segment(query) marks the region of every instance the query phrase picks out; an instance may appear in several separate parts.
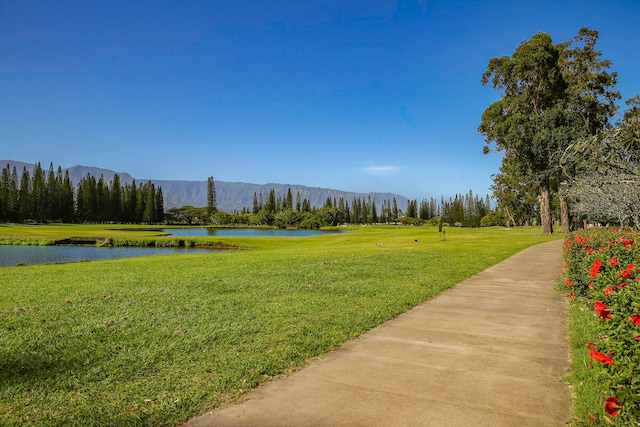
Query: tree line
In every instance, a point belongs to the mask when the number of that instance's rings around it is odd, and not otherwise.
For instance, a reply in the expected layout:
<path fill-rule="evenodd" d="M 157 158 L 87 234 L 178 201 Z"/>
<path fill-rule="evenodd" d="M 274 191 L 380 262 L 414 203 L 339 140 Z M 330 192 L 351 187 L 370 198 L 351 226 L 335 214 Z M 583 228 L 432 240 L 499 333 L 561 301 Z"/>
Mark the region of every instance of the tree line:
<path fill-rule="evenodd" d="M 47 172 L 37 163 L 32 174 L 24 167 L 19 179 L 16 167 L 10 168 L 9 163 L 4 167 L 0 176 L 0 221 L 21 222 L 35 221 L 39 223 L 48 222 L 125 222 L 132 223 L 147 222 L 147 223 L 164 221 L 164 201 L 161 187 L 156 188 L 151 181 L 138 185 L 135 181 L 121 185 L 119 175 L 115 174 L 111 181 L 106 183 L 102 175 L 97 179 L 89 173 L 74 187 L 70 180 L 68 171 L 63 172 L 60 166 L 55 170 L 51 162 Z"/>
<path fill-rule="evenodd" d="M 637 96 L 626 102 L 633 108 L 624 114 L 623 121 L 612 122 L 618 111 L 617 101 L 622 96 L 616 89 L 617 73 L 608 71 L 612 65 L 595 46 L 599 36 L 597 31 L 584 27 L 570 40 L 555 44 L 548 33 L 540 32 L 519 44 L 511 55 L 491 58 L 481 80 L 483 85 L 489 84 L 501 92 L 500 98 L 484 109 L 478 131 L 485 136 L 485 154 L 493 147 L 504 154 L 499 173 L 494 175 L 493 194 L 503 219 L 510 225 L 530 224 L 535 221 L 541 225 L 544 233 L 552 234 L 554 222 L 561 222 L 563 233 L 582 224 L 581 218 L 626 221 L 633 217 L 640 218 L 637 197 L 626 197 L 629 191 L 638 191 L 637 151 L 640 147 L 637 135 L 637 108 L 640 103 Z M 611 159 L 627 155 L 626 170 L 621 175 Z M 636 214 L 622 213 L 615 207 L 622 204 L 636 208 Z M 617 201 L 606 195 L 614 192 L 619 196 Z M 608 209 L 600 208 L 606 201 Z"/>
<path fill-rule="evenodd" d="M 488 195 L 482 198 L 470 191 L 466 194 L 457 194 L 453 197 L 436 199 L 408 200 L 404 209 L 399 207 L 396 199 L 383 200 L 380 207 L 372 196 L 354 197 L 350 201 L 343 198 L 327 198 L 322 206 L 312 206 L 307 198 L 302 198 L 299 191 L 294 197 L 290 189 L 278 197 L 272 187 L 266 194 L 254 193 L 252 206 L 232 213 L 217 210 L 215 183 L 213 177 L 208 178 L 206 207 L 187 206 L 172 208 L 165 214 L 162 188 L 156 188 L 151 181 L 138 185 L 135 181 L 121 185 L 118 173 L 107 183 L 102 175 L 97 178 L 87 173 L 74 188 L 67 172 L 59 166 L 56 171 L 51 163 L 47 172 L 37 162 L 31 175 L 25 166 L 19 179 L 16 167 L 4 166 L 0 178 L 0 221 L 21 222 L 103 222 L 152 223 L 165 221 L 184 224 L 241 225 L 254 226 L 258 225 L 275 226 L 281 228 L 305 228 L 312 229 L 343 224 L 379 224 L 398 223 L 418 225 L 426 223 L 473 227 L 497 224 Z"/>
<path fill-rule="evenodd" d="M 313 229 L 344 224 L 379 224 L 398 223 L 419 225 L 426 223 L 436 224 L 447 223 L 451 225 L 475 227 L 489 225 L 497 225 L 488 195 L 484 198 L 480 198 L 471 191 L 465 195 L 459 194 L 446 200 L 442 196 L 439 203 L 436 199 L 424 199 L 418 204 L 417 200 L 408 200 L 404 210 L 399 207 L 396 198 L 383 200 L 379 208 L 371 195 L 364 197 L 354 197 L 350 200 L 328 197 L 322 206 L 312 206 L 308 199 L 302 198 L 299 191 L 294 197 L 290 188 L 283 194 L 278 196 L 272 187 L 266 194 L 254 192 L 252 206 L 231 213 L 220 211 L 216 208 L 216 193 L 214 180 L 211 176 L 208 180 L 208 207 L 199 207 L 187 206 L 171 208 L 167 214 L 167 221 L 188 224 L 238 225 L 255 226 L 262 225 L 283 228 L 300 228 Z"/>

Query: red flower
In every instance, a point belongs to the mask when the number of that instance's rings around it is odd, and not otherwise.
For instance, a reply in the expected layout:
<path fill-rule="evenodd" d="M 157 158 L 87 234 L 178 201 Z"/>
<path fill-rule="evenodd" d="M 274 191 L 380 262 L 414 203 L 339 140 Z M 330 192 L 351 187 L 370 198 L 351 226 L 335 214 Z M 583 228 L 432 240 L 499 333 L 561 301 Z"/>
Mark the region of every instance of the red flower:
<path fill-rule="evenodd" d="M 603 363 L 604 364 L 613 364 L 614 360 L 610 357 L 603 353 L 599 352 L 592 348 L 590 350 L 590 357 L 591 357 Z"/>
<path fill-rule="evenodd" d="M 623 268 L 618 271 L 618 275 L 621 277 L 626 278 L 631 274 L 631 271 L 637 266 L 634 264 L 628 264 L 626 268 Z"/>
<path fill-rule="evenodd" d="M 616 416 L 621 408 L 619 399 L 616 397 L 611 396 L 606 398 L 605 405 L 605 412 L 611 416 L 614 417 Z"/>
<path fill-rule="evenodd" d="M 604 291 L 605 295 L 609 295 L 611 293 L 615 291 L 608 285 L 604 288 Z"/>
<path fill-rule="evenodd" d="M 599 259 L 596 259 L 593 263 L 591 269 L 590 268 L 590 273 L 591 277 L 595 277 L 598 273 L 600 268 L 603 264 Z"/>
<path fill-rule="evenodd" d="M 626 282 L 625 284 L 624 282 L 616 286 L 618 289 L 622 288 L 626 286 Z"/>
<path fill-rule="evenodd" d="M 570 286 L 574 285 L 573 284 L 573 281 L 567 279 L 567 280 L 564 281 L 565 285 Z"/>
<path fill-rule="evenodd" d="M 630 315 L 630 319 L 635 325 L 640 326 L 640 314 L 635 314 L 631 316 Z"/>
<path fill-rule="evenodd" d="M 634 335 L 634 338 L 636 341 L 640 341 L 640 335 Z"/>
<path fill-rule="evenodd" d="M 587 248 L 589 249 L 586 249 L 586 252 L 589 254 L 593 253 L 595 251 L 591 248 Z"/>
<path fill-rule="evenodd" d="M 594 309 L 598 312 L 598 315 L 600 318 L 609 319 L 612 317 L 611 312 L 608 310 L 608 306 L 603 303 L 600 301 L 595 301 L 594 305 Z"/>
<path fill-rule="evenodd" d="M 587 342 L 586 345 L 588 348 L 594 348 L 595 346 L 596 345 L 592 342 Z"/>
<path fill-rule="evenodd" d="M 609 264 L 612 265 L 619 265 L 619 263 L 615 255 L 609 260 Z"/>

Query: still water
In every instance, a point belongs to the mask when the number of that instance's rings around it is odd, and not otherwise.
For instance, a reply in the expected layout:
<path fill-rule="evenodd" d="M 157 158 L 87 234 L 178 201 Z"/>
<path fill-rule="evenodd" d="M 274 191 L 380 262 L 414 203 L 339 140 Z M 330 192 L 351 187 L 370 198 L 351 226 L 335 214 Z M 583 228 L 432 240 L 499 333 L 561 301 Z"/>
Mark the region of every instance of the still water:
<path fill-rule="evenodd" d="M 101 260 L 161 254 L 169 254 L 211 252 L 211 249 L 191 248 L 166 248 L 144 247 L 100 247 L 89 245 L 30 246 L 0 245 L 0 266 L 13 266 L 19 264 L 29 264 L 60 263 L 90 260 Z M 300 230 L 240 228 L 228 229 L 185 228 L 163 229 L 163 232 L 182 237 L 190 236 L 195 237 L 220 236 L 310 236 L 329 233 L 339 233 L 344 231 Z"/>
<path fill-rule="evenodd" d="M 295 229 L 297 230 L 277 229 L 265 229 L 243 228 L 231 228 L 227 229 L 213 228 L 185 228 L 183 229 L 178 228 L 174 229 L 164 229 L 161 231 L 176 236 L 198 236 L 202 237 L 213 236 L 241 236 L 245 237 L 254 236 L 311 236 L 330 233 L 340 233 L 344 231 L 340 230 L 336 231 Z"/>
<path fill-rule="evenodd" d="M 158 254 L 173 254 L 207 252 L 211 252 L 211 249 L 191 248 L 166 248 L 144 247 L 99 247 L 90 245 L 86 246 L 68 246 L 64 245 L 56 246 L 10 246 L 0 245 L 0 266 L 12 266 L 18 264 L 27 264 L 60 263 L 88 260 L 101 260 L 151 255 Z"/>

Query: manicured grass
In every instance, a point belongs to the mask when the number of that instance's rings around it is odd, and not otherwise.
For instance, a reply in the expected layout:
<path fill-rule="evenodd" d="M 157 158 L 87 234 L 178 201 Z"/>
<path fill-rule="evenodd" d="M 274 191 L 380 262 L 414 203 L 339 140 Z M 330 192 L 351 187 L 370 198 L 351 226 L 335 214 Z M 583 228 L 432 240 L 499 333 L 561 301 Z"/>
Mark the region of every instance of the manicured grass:
<path fill-rule="evenodd" d="M 446 240 L 441 241 L 436 227 L 360 227 L 348 233 L 306 237 L 223 238 L 227 244 L 251 249 L 221 253 L 156 256 L 109 261 L 0 268 L 0 425 L 174 425 L 234 397 L 268 379 L 283 375 L 383 322 L 432 297 L 447 288 L 532 244 L 550 240 L 537 229 L 447 229 Z M 65 235 L 81 235 L 75 229 Z"/>
<path fill-rule="evenodd" d="M 581 302 L 572 302 L 569 306 L 568 312 L 569 328 L 569 344 L 571 351 L 571 372 L 566 378 L 573 390 L 574 400 L 574 417 L 572 421 L 573 425 L 598 425 L 600 420 L 606 420 L 608 424 L 613 424 L 613 420 L 605 414 L 602 399 L 603 385 L 606 381 L 604 371 L 597 369 L 593 369 L 594 364 L 599 363 L 589 356 L 589 348 L 584 344 L 593 340 L 598 335 L 597 321 L 592 311 L 587 309 Z"/>
<path fill-rule="evenodd" d="M 14 224 L 0 223 L 0 244 L 21 244 L 42 245 L 53 244 L 54 241 L 72 237 L 121 238 L 131 237 L 144 238 L 149 238 L 163 235 L 157 229 L 145 228 L 139 225 L 122 225 L 118 224 L 108 225 L 81 225 L 59 224 L 36 225 Z"/>

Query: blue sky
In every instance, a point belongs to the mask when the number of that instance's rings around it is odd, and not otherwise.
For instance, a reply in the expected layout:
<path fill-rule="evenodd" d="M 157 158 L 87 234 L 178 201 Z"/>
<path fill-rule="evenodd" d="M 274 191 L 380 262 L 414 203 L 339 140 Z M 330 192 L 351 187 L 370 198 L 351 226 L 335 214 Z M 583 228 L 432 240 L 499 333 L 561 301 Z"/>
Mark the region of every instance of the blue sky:
<path fill-rule="evenodd" d="M 456 1 L 300 0 L 122 1 L 56 1 L 4 0 L 0 2 L 0 158 L 68 167 L 81 164 L 128 172 L 138 179 L 206 180 L 209 175 L 220 181 L 296 184 L 361 192 L 391 192 L 415 199 L 469 192 L 486 195 L 502 158 L 498 154 L 482 155 L 483 137 L 476 131 L 482 112 L 500 93 L 479 83 L 490 57 L 510 55 L 518 44 L 540 30 L 549 33 L 555 42 L 569 40 L 583 25 L 601 32 L 598 46 L 619 74 L 618 85 L 624 100 L 640 92 L 640 45 L 637 34 L 640 5 L 638 0 L 585 1 Z"/>

